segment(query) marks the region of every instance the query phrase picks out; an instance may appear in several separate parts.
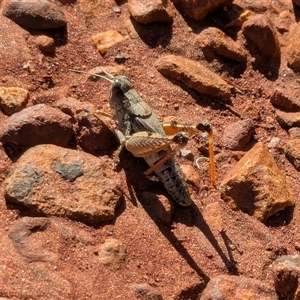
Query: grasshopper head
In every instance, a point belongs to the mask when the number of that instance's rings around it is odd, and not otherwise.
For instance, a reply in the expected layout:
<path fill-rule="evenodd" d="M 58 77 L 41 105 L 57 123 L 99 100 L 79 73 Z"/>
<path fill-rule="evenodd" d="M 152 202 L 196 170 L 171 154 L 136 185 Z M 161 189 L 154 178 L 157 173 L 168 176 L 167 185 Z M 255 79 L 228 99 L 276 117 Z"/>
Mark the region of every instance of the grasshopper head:
<path fill-rule="evenodd" d="M 119 75 L 114 77 L 112 84 L 111 95 L 109 102 L 110 102 L 110 106 L 116 111 L 120 111 L 130 105 L 128 98 L 127 96 L 126 98 L 126 93 L 133 88 L 132 84 L 127 77 L 122 75 Z"/>
<path fill-rule="evenodd" d="M 116 75 L 113 81 L 113 88 L 119 89 L 120 90 L 124 93 L 125 93 L 129 90 L 133 88 L 132 84 L 129 79 L 126 76 L 120 75 L 117 76 Z"/>

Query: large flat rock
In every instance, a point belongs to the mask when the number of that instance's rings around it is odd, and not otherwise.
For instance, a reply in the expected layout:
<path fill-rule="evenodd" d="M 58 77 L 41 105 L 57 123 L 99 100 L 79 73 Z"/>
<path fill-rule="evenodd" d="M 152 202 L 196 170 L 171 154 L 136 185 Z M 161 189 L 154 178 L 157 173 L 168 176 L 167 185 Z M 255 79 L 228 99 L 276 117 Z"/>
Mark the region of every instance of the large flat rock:
<path fill-rule="evenodd" d="M 122 194 L 118 178 L 115 172 L 111 169 L 112 163 L 110 160 L 99 159 L 89 154 L 52 145 L 40 145 L 30 149 L 22 155 L 15 165 L 12 171 L 5 181 L 5 197 L 8 202 L 16 203 L 26 207 L 39 215 L 56 216 L 78 220 L 89 223 L 96 224 L 107 221 L 112 220 L 115 216 L 116 209 L 121 202 Z"/>

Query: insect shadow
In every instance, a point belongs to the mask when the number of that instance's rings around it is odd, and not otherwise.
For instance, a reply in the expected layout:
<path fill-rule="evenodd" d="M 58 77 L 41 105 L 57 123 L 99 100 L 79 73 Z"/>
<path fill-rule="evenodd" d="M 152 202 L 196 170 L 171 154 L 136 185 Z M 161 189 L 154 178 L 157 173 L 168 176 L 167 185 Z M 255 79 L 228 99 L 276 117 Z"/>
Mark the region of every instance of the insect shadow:
<path fill-rule="evenodd" d="M 138 201 L 140 204 L 159 229 L 164 236 L 174 248 L 185 260 L 189 265 L 205 283 L 203 289 L 210 279 L 200 267 L 186 248 L 171 229 L 169 225 L 167 225 L 163 222 L 158 212 L 165 211 L 165 207 L 161 203 L 157 194 L 162 194 L 168 197 L 162 183 L 150 181 L 142 172 L 143 169 L 146 170 L 147 166 L 143 160 L 135 158 L 130 154 L 126 152 L 126 161 L 124 158 L 124 154 L 122 155 L 120 165 L 125 171 L 130 200 L 136 206 Z M 208 225 L 205 221 L 200 211 L 195 203 L 192 203 L 192 205 L 188 207 L 180 207 L 176 205 L 174 217 L 174 221 L 178 223 L 182 223 L 190 227 L 193 226 L 197 227 L 206 237 L 223 261 L 230 274 L 239 274 L 229 254 L 229 260 L 222 250 Z M 151 190 L 151 199 L 147 199 L 145 190 Z M 138 169 L 136 166 L 136 162 L 138 159 L 141 163 Z"/>

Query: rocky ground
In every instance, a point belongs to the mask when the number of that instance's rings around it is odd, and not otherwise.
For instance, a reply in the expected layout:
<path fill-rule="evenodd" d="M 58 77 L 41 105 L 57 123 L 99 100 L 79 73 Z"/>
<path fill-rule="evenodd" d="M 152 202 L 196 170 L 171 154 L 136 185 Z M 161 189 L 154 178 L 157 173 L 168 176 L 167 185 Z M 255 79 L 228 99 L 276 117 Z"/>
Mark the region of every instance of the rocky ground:
<path fill-rule="evenodd" d="M 299 204 L 300 138 L 300 56 L 299 27 L 300 5 L 299 0 L 169 1 L 152 0 L 146 1 L 96 1 L 78 0 L 36 1 L 0 0 L 1 9 L 0 20 L 0 138 L 1 144 L 0 163 L 0 241 L 0 299 L 215 299 L 300 299 L 300 257 L 300 208 Z M 111 84 L 103 79 L 70 71 L 74 69 L 95 73 L 99 66 L 114 75 L 123 74 L 131 80 L 135 88 L 161 120 L 170 118 L 189 123 L 209 120 L 213 127 L 216 185 L 210 184 L 207 134 L 198 132 L 176 158 L 183 171 L 193 203 L 188 208 L 175 204 L 156 177 L 142 174 L 147 168 L 144 161 L 123 150 L 120 156 L 120 162 L 116 167 L 112 156 L 119 146 L 115 134 L 116 122 L 110 118 L 96 114 L 97 109 L 113 114 L 108 102 Z"/>

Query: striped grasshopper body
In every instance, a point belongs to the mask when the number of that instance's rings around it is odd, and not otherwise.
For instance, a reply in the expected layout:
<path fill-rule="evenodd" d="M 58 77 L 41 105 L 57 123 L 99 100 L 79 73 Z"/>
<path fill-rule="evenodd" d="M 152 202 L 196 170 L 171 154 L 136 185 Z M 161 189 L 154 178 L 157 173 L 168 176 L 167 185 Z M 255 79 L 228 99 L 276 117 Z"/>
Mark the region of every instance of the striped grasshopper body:
<path fill-rule="evenodd" d="M 166 138 L 166 134 L 161 123 L 156 115 L 145 101 L 138 94 L 133 87 L 132 84 L 126 76 L 113 76 L 107 73 L 106 75 L 112 83 L 112 87 L 109 102 L 115 113 L 115 118 L 118 122 L 118 129 L 125 137 L 133 135 L 134 133 L 143 132 L 155 133 Z M 182 173 L 179 166 L 174 157 L 170 157 L 161 164 L 154 168 L 154 172 L 162 182 L 170 195 L 174 201 L 183 206 L 189 206 L 191 203 L 191 199 Z M 154 165 L 159 161 L 165 158 L 172 150 L 169 145 L 155 153 L 147 154 L 142 156 L 150 167 Z"/>

